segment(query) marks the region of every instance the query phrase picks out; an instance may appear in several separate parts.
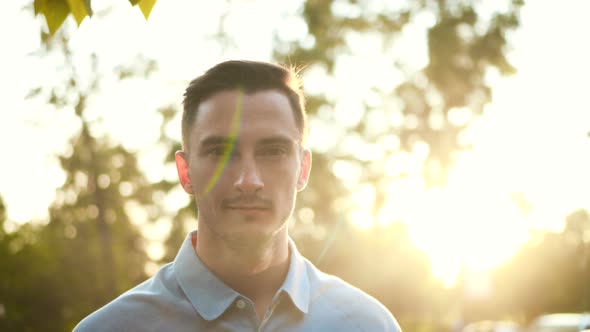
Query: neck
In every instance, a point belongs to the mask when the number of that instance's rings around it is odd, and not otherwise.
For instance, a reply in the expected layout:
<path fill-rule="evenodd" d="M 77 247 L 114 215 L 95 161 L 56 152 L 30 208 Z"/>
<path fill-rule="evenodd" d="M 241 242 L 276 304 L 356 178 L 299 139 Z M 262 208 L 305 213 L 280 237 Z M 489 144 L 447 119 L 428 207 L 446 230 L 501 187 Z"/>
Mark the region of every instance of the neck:
<path fill-rule="evenodd" d="M 249 298 L 257 304 L 257 302 L 269 303 L 276 292 L 281 286 L 287 276 L 289 265 L 289 253 L 287 229 L 286 225 L 268 241 L 262 244 L 259 241 L 250 245 L 246 243 L 235 244 L 221 238 L 206 226 L 199 223 L 198 239 L 196 247 L 196 253 L 206 266 L 224 283 L 236 291 Z"/>

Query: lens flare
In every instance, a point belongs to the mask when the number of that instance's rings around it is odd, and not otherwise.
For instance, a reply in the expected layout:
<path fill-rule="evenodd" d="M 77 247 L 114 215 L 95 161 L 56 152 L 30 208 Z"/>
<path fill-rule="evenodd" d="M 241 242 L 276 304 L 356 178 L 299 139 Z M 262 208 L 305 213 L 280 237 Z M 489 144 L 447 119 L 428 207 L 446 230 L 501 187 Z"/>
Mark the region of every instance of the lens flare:
<path fill-rule="evenodd" d="M 231 127 L 229 135 L 229 144 L 228 148 L 224 150 L 224 154 L 219 162 L 213 175 L 205 188 L 204 196 L 207 196 L 215 186 L 222 174 L 230 160 L 233 154 L 235 147 L 238 132 L 240 127 L 242 111 L 243 111 L 243 103 L 244 91 L 241 87 L 238 90 L 238 97 L 236 103 L 236 107 L 233 115 Z"/>

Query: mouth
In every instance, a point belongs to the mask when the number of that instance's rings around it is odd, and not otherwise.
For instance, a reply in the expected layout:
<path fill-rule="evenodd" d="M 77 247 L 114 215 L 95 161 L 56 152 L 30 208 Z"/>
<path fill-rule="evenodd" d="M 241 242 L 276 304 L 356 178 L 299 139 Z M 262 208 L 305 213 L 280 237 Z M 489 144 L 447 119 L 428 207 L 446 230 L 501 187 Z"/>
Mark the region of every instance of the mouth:
<path fill-rule="evenodd" d="M 241 215 L 253 217 L 261 217 L 270 214 L 273 210 L 273 205 L 271 201 L 258 197 L 248 197 L 241 196 L 233 198 L 222 201 L 222 208 L 227 211 L 232 213 L 236 213 Z"/>
<path fill-rule="evenodd" d="M 255 211 L 264 211 L 271 210 L 267 207 L 257 206 L 228 206 L 225 208 L 232 210 L 236 210 Z"/>
<path fill-rule="evenodd" d="M 223 200 L 221 204 L 223 208 L 232 209 L 270 209 L 272 206 L 272 202 L 261 198 L 239 197 L 235 197 L 237 198 Z"/>
<path fill-rule="evenodd" d="M 252 217 L 259 217 L 270 214 L 271 210 L 269 207 L 254 205 L 230 205 L 226 207 L 226 211 L 227 210 L 240 215 Z"/>

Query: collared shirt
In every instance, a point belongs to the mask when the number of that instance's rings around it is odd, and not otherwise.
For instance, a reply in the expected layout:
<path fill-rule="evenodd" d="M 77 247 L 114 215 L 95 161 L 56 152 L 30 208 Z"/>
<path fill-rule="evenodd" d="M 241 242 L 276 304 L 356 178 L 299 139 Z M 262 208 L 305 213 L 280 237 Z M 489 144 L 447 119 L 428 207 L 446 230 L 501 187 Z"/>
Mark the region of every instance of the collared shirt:
<path fill-rule="evenodd" d="M 389 311 L 375 299 L 338 278 L 321 272 L 298 252 L 293 241 L 289 239 L 290 255 L 289 271 L 283 284 L 277 292 L 263 319 L 259 321 L 252 301 L 226 285 L 211 272 L 198 257 L 191 242 L 194 232 L 188 235 L 174 261 L 162 267 L 156 275 L 130 290 L 81 321 L 73 332 L 93 331 L 402 331 Z"/>

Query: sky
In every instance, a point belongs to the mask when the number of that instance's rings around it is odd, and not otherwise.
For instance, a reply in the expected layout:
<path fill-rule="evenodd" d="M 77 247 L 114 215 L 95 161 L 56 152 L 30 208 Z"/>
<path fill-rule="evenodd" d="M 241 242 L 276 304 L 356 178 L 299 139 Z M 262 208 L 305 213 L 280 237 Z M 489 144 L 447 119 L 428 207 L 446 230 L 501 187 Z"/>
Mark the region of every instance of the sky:
<path fill-rule="evenodd" d="M 488 269 L 506 260 L 527 237 L 531 229 L 561 230 L 565 216 L 579 208 L 590 209 L 590 101 L 588 91 L 590 48 L 584 47 L 590 23 L 585 16 L 590 10 L 590 2 L 584 0 L 530 1 L 523 7 L 521 28 L 511 36 L 510 60 L 519 72 L 511 77 L 492 77 L 493 101 L 468 130 L 473 149 L 462 154 L 451 172 L 448 187 L 427 189 L 417 176 L 392 184 L 388 198 L 391 208 L 384 212 L 408 221 L 410 236 L 432 259 L 435 273 L 450 283 L 462 265 L 466 264 L 474 269 Z M 216 17 L 226 9 L 224 2 L 209 2 L 205 12 L 201 1 L 157 2 L 148 21 L 125 1 L 94 1 L 96 15 L 73 31 L 71 40 L 75 61 L 84 62 L 92 51 L 98 53 L 101 69 L 134 62 L 140 54 L 158 61 L 159 69 L 150 82 L 134 81 L 102 85 L 100 94 L 91 101 L 88 113 L 103 117 L 103 128 L 132 151 L 137 151 L 143 161 L 142 167 L 151 181 L 175 176 L 174 172 L 150 161 L 164 153 L 157 148 L 157 136 L 160 118 L 152 110 L 171 102 L 178 107 L 186 82 L 220 60 L 235 58 L 270 60 L 273 28 L 284 38 L 301 38 L 304 23 L 293 14 L 299 4 L 297 0 L 283 1 L 236 2 L 224 24 L 238 43 L 220 50 L 214 39 L 202 37 L 214 34 L 219 25 Z M 56 78 L 59 58 L 38 58 L 40 19 L 20 9 L 28 0 L 4 2 L 0 5 L 0 39 L 4 45 L 0 63 L 0 151 L 1 155 L 0 194 L 6 202 L 9 219 L 21 223 L 33 219 L 44 220 L 56 189 L 65 181 L 54 155 L 68 150 L 67 138 L 79 129 L 71 110 L 56 110 L 38 101 L 24 99 L 31 87 L 51 84 Z M 362 46 L 353 58 L 343 58 L 337 72 L 338 80 L 315 79 L 312 74 L 306 87 L 323 86 L 330 99 L 341 102 L 335 109 L 342 114 L 358 101 L 351 92 L 370 78 L 385 86 L 394 84 L 393 74 L 384 69 L 383 62 L 370 46 L 371 38 L 350 41 Z M 425 64 L 423 39 L 407 37 L 400 40 L 396 51 L 410 59 L 410 65 L 417 67 Z M 365 217 L 362 206 L 368 191 L 356 194 L 359 210 L 350 220 L 363 230 Z M 174 194 L 169 200 L 172 208 L 182 206 L 188 198 Z M 269 12 L 265 20 L 245 20 L 264 10 Z M 311 141 L 330 128 L 314 129 L 312 122 Z M 426 15 L 419 24 L 431 24 Z M 129 127 L 138 116 L 142 123 Z M 180 139 L 180 133 L 171 129 L 172 136 Z M 407 28 L 420 34 L 419 26 Z M 70 17 L 67 28 L 74 27 Z M 109 15 L 100 15 L 111 7 Z M 359 59 L 366 65 L 358 67 Z"/>

